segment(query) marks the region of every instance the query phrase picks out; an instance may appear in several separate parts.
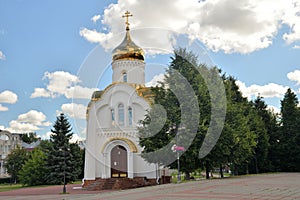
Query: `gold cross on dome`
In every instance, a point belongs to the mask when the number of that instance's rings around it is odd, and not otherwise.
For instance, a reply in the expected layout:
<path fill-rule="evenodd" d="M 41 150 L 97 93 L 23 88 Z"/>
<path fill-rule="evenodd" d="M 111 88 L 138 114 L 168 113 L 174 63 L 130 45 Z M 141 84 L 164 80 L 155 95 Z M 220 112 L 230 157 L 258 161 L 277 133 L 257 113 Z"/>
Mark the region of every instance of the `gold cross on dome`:
<path fill-rule="evenodd" d="M 129 22 L 128 18 L 134 16 L 128 11 L 126 11 L 124 15 L 121 17 L 125 17 L 126 19 L 126 23 L 125 21 L 126 27 L 127 32 L 129 29 Z"/>

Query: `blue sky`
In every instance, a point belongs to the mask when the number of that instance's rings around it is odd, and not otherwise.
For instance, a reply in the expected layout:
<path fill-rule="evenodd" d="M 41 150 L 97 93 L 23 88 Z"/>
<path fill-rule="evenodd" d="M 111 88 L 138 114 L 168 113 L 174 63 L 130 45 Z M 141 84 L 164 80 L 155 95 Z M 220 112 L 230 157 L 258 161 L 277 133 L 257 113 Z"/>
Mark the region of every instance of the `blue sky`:
<path fill-rule="evenodd" d="M 88 1 L 54 0 L 0 0 L 0 129 L 6 129 L 12 132 L 37 132 L 42 138 L 47 138 L 57 114 L 62 111 L 68 115 L 72 123 L 76 139 L 85 137 L 85 107 L 92 92 L 98 88 L 103 89 L 111 81 L 111 71 L 109 67 L 111 57 L 110 52 L 121 40 L 124 34 L 124 20 L 121 16 L 127 9 L 134 15 L 130 20 L 133 40 L 147 52 L 146 61 L 147 65 L 146 74 L 147 83 L 151 81 L 155 75 L 159 75 L 169 62 L 170 53 L 174 44 L 173 37 L 180 36 L 195 44 L 208 54 L 211 61 L 229 75 L 233 76 L 238 79 L 238 83 L 243 94 L 251 99 L 260 93 L 269 105 L 279 109 L 282 97 L 288 87 L 292 88 L 300 98 L 300 0 L 280 0 L 276 1 L 266 0 L 248 0 L 238 3 L 233 0 L 208 0 L 204 1 L 184 0 L 169 1 L 165 0 L 130 0 L 108 1 L 92 0 Z"/>

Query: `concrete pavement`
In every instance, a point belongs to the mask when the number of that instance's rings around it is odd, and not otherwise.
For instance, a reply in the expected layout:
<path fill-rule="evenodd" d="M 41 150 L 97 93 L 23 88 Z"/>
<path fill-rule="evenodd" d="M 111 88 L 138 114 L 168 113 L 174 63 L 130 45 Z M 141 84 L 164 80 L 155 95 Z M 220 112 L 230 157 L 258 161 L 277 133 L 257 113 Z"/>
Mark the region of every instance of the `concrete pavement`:
<path fill-rule="evenodd" d="M 237 199 L 241 200 L 252 199 L 270 199 L 274 200 L 279 199 L 285 199 L 289 200 L 294 199 L 300 199 L 300 173 L 277 173 L 275 174 L 263 174 L 259 175 L 243 176 L 231 178 L 207 180 L 195 181 L 186 183 L 162 185 L 157 186 L 117 191 L 102 191 L 100 192 L 78 191 L 68 188 L 69 194 L 63 195 L 58 193 L 61 192 L 61 187 L 57 188 L 55 193 L 51 193 L 50 188 L 47 193 L 47 189 L 42 192 L 35 191 L 36 193 L 31 194 L 22 189 L 9 192 L 0 192 L 0 199 L 13 200 L 11 199 L 20 200 L 30 199 L 33 200 L 63 200 L 78 200 L 128 200 L 167 200 L 172 199 L 181 200 L 216 199 Z"/>

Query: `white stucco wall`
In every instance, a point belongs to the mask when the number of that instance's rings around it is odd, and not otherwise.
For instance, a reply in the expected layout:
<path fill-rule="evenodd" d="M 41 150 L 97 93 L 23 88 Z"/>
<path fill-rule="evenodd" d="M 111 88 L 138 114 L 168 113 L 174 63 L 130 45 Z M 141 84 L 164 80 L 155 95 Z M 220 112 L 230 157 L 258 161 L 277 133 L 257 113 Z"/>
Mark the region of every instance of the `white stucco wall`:
<path fill-rule="evenodd" d="M 126 72 L 127 74 L 127 82 L 130 83 L 141 84 L 145 84 L 145 64 L 143 61 L 137 60 L 131 61 L 133 60 L 118 60 L 112 63 L 112 65 L 113 72 L 112 79 L 113 83 L 119 82 L 123 82 L 123 73 Z"/>

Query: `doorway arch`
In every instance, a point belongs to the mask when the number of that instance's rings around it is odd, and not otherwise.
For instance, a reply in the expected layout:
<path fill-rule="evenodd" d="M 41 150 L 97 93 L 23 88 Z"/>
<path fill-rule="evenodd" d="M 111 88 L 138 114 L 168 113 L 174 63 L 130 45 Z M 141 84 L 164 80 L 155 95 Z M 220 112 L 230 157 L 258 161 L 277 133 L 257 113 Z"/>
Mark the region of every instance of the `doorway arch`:
<path fill-rule="evenodd" d="M 116 145 L 111 151 L 111 177 L 114 178 L 124 178 L 128 177 L 128 170 L 127 165 L 128 167 L 127 158 L 127 152 L 126 148 L 121 145 Z"/>

